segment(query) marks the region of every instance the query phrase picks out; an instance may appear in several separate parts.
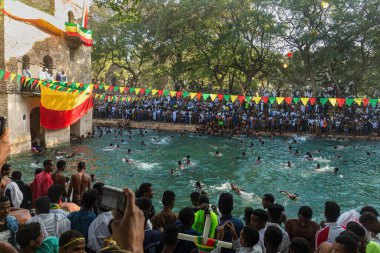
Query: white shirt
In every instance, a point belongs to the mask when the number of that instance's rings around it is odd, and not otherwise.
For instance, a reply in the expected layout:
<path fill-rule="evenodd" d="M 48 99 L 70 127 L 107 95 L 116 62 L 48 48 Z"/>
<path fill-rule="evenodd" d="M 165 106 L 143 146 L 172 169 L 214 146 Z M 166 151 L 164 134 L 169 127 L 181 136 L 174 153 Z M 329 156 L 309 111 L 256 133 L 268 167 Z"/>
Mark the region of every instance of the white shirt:
<path fill-rule="evenodd" d="M 280 229 L 282 233 L 283 236 L 282 241 L 278 249 L 277 250 L 282 253 L 288 253 L 289 251 L 290 244 L 290 240 L 287 232 L 283 229 L 282 229 L 280 225 L 276 223 L 272 223 L 268 222 L 266 226 L 266 227 L 270 226 L 274 226 Z"/>
<path fill-rule="evenodd" d="M 108 225 L 110 221 L 113 217 L 111 211 L 107 212 L 103 212 L 99 214 L 96 218 L 90 225 L 88 231 L 88 242 L 87 247 L 97 252 L 100 252 L 101 247 L 103 246 L 104 240 L 106 238 L 110 236 L 111 236 L 108 229 Z"/>
<path fill-rule="evenodd" d="M 63 233 L 71 229 L 71 222 L 63 215 L 55 213 L 49 213 L 47 214 L 39 214 L 28 220 L 26 223 L 27 224 L 34 222 L 38 222 L 41 226 L 41 229 L 44 235 L 44 239 L 50 236 L 54 236 L 59 238 Z"/>

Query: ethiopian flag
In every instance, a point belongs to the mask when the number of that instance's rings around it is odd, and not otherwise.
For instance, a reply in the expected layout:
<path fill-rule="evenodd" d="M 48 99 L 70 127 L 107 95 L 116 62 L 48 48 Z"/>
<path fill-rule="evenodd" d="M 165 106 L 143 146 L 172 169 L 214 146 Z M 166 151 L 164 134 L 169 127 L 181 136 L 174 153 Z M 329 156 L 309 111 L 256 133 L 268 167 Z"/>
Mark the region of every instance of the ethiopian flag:
<path fill-rule="evenodd" d="M 85 91 L 80 94 L 73 92 L 65 92 L 51 89 L 42 85 L 41 85 L 40 120 L 40 122 L 45 128 L 55 130 L 64 128 L 71 125 L 77 121 L 90 110 L 93 106 L 93 102 L 92 95 Z"/>

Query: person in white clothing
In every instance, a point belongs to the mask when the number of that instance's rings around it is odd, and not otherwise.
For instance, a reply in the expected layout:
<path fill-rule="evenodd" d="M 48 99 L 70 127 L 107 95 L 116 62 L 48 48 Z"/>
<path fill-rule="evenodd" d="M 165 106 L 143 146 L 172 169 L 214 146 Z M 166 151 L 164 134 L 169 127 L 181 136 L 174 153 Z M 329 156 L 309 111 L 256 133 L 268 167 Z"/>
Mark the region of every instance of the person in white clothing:
<path fill-rule="evenodd" d="M 233 249 L 234 249 L 236 253 L 261 253 L 264 251 L 259 244 L 259 232 L 255 228 L 250 226 L 246 226 L 241 230 L 240 235 L 240 239 L 237 234 L 234 226 L 232 222 L 228 222 L 224 224 L 226 225 L 222 225 L 217 228 L 217 239 L 221 241 L 223 240 L 226 228 L 231 233 Z M 216 249 L 211 252 L 216 253 L 221 252 L 221 248 L 217 247 Z"/>
<path fill-rule="evenodd" d="M 71 222 L 64 215 L 57 213 L 50 213 L 50 202 L 47 196 L 43 196 L 36 200 L 35 204 L 36 212 L 37 213 L 33 218 L 29 219 L 26 223 L 27 224 L 34 222 L 38 222 L 40 225 L 45 238 L 50 236 L 54 236 L 59 238 L 63 233 L 71 229 Z"/>
<path fill-rule="evenodd" d="M 12 182 L 8 183 L 5 189 L 5 194 L 8 195 L 7 192 L 11 196 L 7 196 L 10 198 L 11 203 L 11 207 L 20 208 L 20 206 L 23 200 L 23 194 L 20 189 L 16 182 Z"/>
<path fill-rule="evenodd" d="M 87 247 L 96 252 L 100 252 L 101 249 L 103 245 L 105 239 L 111 236 L 110 231 L 109 233 L 108 225 L 112 218 L 113 218 L 112 214 L 112 210 L 107 212 L 101 212 L 97 217 L 91 224 L 89 227 L 88 240 L 88 242 Z"/>
<path fill-rule="evenodd" d="M 290 240 L 287 232 L 283 229 L 282 229 L 280 225 L 282 221 L 283 211 L 284 213 L 284 208 L 282 205 L 278 204 L 274 204 L 268 207 L 268 216 L 269 220 L 266 226 L 268 230 L 268 227 L 277 227 L 282 233 L 282 240 L 280 245 L 278 248 L 278 252 L 284 253 L 288 253 L 289 252 Z M 265 235 L 264 237 L 264 244 L 265 242 Z"/>

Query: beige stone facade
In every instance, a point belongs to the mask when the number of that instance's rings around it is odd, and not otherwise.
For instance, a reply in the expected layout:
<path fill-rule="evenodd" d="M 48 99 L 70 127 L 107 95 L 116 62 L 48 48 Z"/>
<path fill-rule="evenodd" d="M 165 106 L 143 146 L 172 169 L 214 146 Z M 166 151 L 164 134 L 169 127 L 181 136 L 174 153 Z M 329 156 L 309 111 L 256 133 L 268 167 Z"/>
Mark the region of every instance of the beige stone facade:
<path fill-rule="evenodd" d="M 59 71 L 64 71 L 67 77 L 67 81 L 87 83 L 91 82 L 91 47 L 86 47 L 77 42 L 50 32 L 42 27 L 19 21 L 8 16 L 0 14 L 0 68 L 19 74 L 24 74 L 23 69 L 28 68 L 32 78 L 38 78 L 38 73 L 45 65 L 52 73 L 54 79 Z M 16 79 L 11 82 L 0 81 L 0 115 L 8 118 L 8 126 L 11 130 L 11 140 L 13 144 L 12 153 L 19 153 L 31 150 L 32 132 L 50 148 L 70 140 L 70 132 L 79 135 L 85 135 L 92 130 L 92 111 L 88 112 L 83 118 L 72 126 L 56 131 L 48 130 L 39 125 L 39 110 L 40 97 L 39 93 L 26 92 L 18 85 Z M 74 20 L 80 24 L 84 0 L 4 0 L 4 9 L 13 15 L 24 18 L 45 20 L 57 27 L 64 30 L 65 22 Z M 33 8 L 37 6 L 41 8 Z"/>

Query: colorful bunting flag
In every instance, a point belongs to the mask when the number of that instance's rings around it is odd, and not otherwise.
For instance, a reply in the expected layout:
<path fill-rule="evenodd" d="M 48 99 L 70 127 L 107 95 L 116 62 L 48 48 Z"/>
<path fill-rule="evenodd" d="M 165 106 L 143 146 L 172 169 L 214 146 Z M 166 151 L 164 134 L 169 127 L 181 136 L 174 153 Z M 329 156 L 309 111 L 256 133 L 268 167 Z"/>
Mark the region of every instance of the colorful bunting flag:
<path fill-rule="evenodd" d="M 185 98 L 189 96 L 189 92 L 185 91 L 186 92 L 182 92 L 182 97 Z"/>
<path fill-rule="evenodd" d="M 216 98 L 218 96 L 216 95 L 218 94 L 210 94 L 210 97 L 213 102 Z"/>
<path fill-rule="evenodd" d="M 355 97 L 354 102 L 360 106 L 362 102 L 362 99 L 360 98 L 356 98 Z"/>
<path fill-rule="evenodd" d="M 182 96 L 182 92 L 180 91 L 179 90 L 176 94 L 177 98 L 180 98 Z"/>
<path fill-rule="evenodd" d="M 6 71 L 4 75 L 4 80 L 6 80 L 10 77 L 11 73 L 12 72 Z"/>
<path fill-rule="evenodd" d="M 238 99 L 240 103 L 241 105 L 245 99 L 245 96 L 241 95 L 240 96 L 239 94 Z"/>
<path fill-rule="evenodd" d="M 202 93 L 197 93 L 197 95 L 196 95 L 198 100 L 200 100 L 202 96 Z"/>
<path fill-rule="evenodd" d="M 158 95 L 161 96 L 163 95 L 163 90 L 158 90 Z"/>
<path fill-rule="evenodd" d="M 341 107 L 345 104 L 346 100 L 345 98 L 337 98 L 336 100 L 339 106 L 340 107 Z"/>
<path fill-rule="evenodd" d="M 157 94 L 158 90 L 154 89 L 153 88 L 152 93 L 153 96 Z"/>
<path fill-rule="evenodd" d="M 362 99 L 364 107 L 366 107 L 368 105 L 369 101 L 369 99 L 368 98 L 364 98 Z"/>
<path fill-rule="evenodd" d="M 123 93 L 125 89 L 125 87 L 120 87 L 120 93 Z"/>
<path fill-rule="evenodd" d="M 0 80 L 3 79 L 5 72 L 4 70 L 0 69 Z"/>
<path fill-rule="evenodd" d="M 140 92 L 141 88 L 135 88 L 135 93 L 137 96 Z"/>
<path fill-rule="evenodd" d="M 262 97 L 263 102 L 266 104 L 267 104 L 269 98 L 267 97 Z"/>
<path fill-rule="evenodd" d="M 261 100 L 261 97 L 254 97 L 253 99 L 255 103 L 255 104 L 259 104 Z"/>
<path fill-rule="evenodd" d="M 225 101 L 229 101 L 231 96 L 229 95 L 224 95 L 224 99 Z"/>
<path fill-rule="evenodd" d="M 276 101 L 278 105 L 282 104 L 284 100 L 284 97 L 276 97 Z"/>
<path fill-rule="evenodd" d="M 210 95 L 211 94 L 203 93 L 203 99 L 206 101 Z"/>
<path fill-rule="evenodd" d="M 145 91 L 145 93 L 147 96 L 150 92 L 151 94 L 151 89 L 147 88 Z"/>
<path fill-rule="evenodd" d="M 218 94 L 217 96 L 220 102 L 221 101 L 222 101 L 224 97 L 224 95 L 222 94 Z"/>
<path fill-rule="evenodd" d="M 233 104 L 236 100 L 238 96 L 236 95 L 231 95 L 231 102 L 233 102 Z"/>
<path fill-rule="evenodd" d="M 301 101 L 304 106 L 306 106 L 309 100 L 309 98 L 301 98 Z"/>
<path fill-rule="evenodd" d="M 316 98 L 312 97 L 313 98 L 309 98 L 309 101 L 311 105 L 314 105 L 316 101 Z"/>
<path fill-rule="evenodd" d="M 293 99 L 292 97 L 287 97 L 284 99 L 285 101 L 288 105 L 291 104 L 291 103 Z"/>
<path fill-rule="evenodd" d="M 190 93 L 190 98 L 193 99 L 194 99 L 194 97 L 198 94 L 196 93 Z"/>
<path fill-rule="evenodd" d="M 276 98 L 274 97 L 269 97 L 269 101 L 271 105 L 276 101 Z"/>
<path fill-rule="evenodd" d="M 330 102 L 332 106 L 336 106 L 337 100 L 336 98 L 329 98 L 329 102 Z"/>
<path fill-rule="evenodd" d="M 245 100 L 248 102 L 250 102 L 252 100 L 252 96 L 246 96 Z"/>
<path fill-rule="evenodd" d="M 164 90 L 164 94 L 163 92 L 164 96 L 168 96 L 170 93 L 170 91 L 168 90 Z"/>
<path fill-rule="evenodd" d="M 354 101 L 354 99 L 352 98 L 346 98 L 346 104 L 349 106 L 351 106 Z"/>
<path fill-rule="evenodd" d="M 143 88 L 140 89 L 140 94 L 143 95 L 145 94 L 146 90 Z"/>
<path fill-rule="evenodd" d="M 370 99 L 370 103 L 372 107 L 376 107 L 377 103 L 378 103 L 378 99 Z"/>
<path fill-rule="evenodd" d="M 170 96 L 173 97 L 176 95 L 176 91 L 170 91 Z"/>

